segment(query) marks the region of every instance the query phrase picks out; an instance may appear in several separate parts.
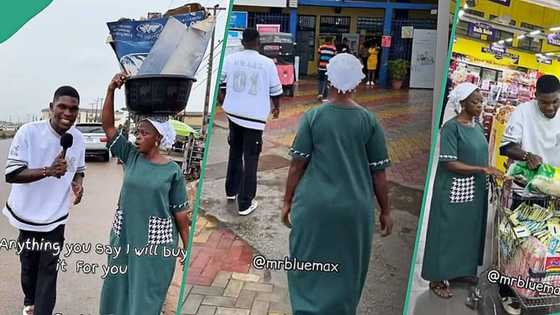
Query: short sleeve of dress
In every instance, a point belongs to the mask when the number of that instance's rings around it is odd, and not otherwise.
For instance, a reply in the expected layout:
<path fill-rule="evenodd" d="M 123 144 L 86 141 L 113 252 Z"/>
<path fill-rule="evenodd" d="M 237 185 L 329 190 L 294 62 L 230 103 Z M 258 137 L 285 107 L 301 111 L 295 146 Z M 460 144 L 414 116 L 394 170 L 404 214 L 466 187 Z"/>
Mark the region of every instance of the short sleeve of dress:
<path fill-rule="evenodd" d="M 370 124 L 370 134 L 366 143 L 366 148 L 369 166 L 371 170 L 382 170 L 390 166 L 391 162 L 389 157 L 385 139 L 384 132 L 381 126 L 378 122 L 375 116 L 370 112 L 368 112 L 368 116 Z"/>
<path fill-rule="evenodd" d="M 118 133 L 113 139 L 107 143 L 107 146 L 113 155 L 120 159 L 123 163 L 127 163 L 131 157 L 138 154 L 136 147 L 129 141 L 124 137 L 122 133 Z"/>
<path fill-rule="evenodd" d="M 445 162 L 456 161 L 458 160 L 457 146 L 458 140 L 457 127 L 451 120 L 449 123 L 445 124 L 441 131 L 440 150 L 439 161 Z"/>
<path fill-rule="evenodd" d="M 294 140 L 292 146 L 289 151 L 290 156 L 295 159 L 302 159 L 309 160 L 311 157 L 313 146 L 311 127 L 309 121 L 309 111 L 303 115 L 300 121 L 298 130 Z"/>
<path fill-rule="evenodd" d="M 185 181 L 180 169 L 178 168 L 173 177 L 171 184 L 169 195 L 170 208 L 173 213 L 179 212 L 185 209 L 188 205 L 186 186 Z"/>

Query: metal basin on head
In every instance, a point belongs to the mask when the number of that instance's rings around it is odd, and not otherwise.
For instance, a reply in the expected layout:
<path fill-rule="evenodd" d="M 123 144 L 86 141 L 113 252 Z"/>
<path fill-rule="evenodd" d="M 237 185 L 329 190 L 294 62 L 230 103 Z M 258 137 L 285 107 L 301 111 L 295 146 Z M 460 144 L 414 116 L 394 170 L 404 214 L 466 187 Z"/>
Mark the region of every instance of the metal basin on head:
<path fill-rule="evenodd" d="M 173 115 L 185 109 L 195 79 L 180 75 L 137 75 L 129 78 L 125 83 L 125 89 L 126 105 L 129 111 L 140 114 L 154 114 Z"/>

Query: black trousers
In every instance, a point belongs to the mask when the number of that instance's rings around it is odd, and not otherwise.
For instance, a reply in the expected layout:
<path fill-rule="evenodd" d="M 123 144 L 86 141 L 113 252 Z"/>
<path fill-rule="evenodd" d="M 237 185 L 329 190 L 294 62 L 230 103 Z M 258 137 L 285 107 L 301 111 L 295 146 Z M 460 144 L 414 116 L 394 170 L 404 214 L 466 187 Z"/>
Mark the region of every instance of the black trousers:
<path fill-rule="evenodd" d="M 257 172 L 259 156 L 262 149 L 262 131 L 243 127 L 236 124 L 229 120 L 229 133 L 228 142 L 230 147 L 225 188 L 227 196 L 232 196 L 237 195 L 238 207 L 240 211 L 245 210 L 249 208 L 256 194 L 257 186 Z"/>
<path fill-rule="evenodd" d="M 319 70 L 318 73 L 318 94 L 323 96 L 324 99 L 328 98 L 329 87 L 328 84 L 328 77 L 326 73 L 326 71 Z"/>
<path fill-rule="evenodd" d="M 21 230 L 17 241 L 25 246 L 20 255 L 21 269 L 21 283 L 24 294 L 24 306 L 35 305 L 34 315 L 52 315 L 56 301 L 57 267 L 59 255 L 63 248 L 65 226 L 61 225 L 52 231 L 48 232 L 37 232 Z"/>

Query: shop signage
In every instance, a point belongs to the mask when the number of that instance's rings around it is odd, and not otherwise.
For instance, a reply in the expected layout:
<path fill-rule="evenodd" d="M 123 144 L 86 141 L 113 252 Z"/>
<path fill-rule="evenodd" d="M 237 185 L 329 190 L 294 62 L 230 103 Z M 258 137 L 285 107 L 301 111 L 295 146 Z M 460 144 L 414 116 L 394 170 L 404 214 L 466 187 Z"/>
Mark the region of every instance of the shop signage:
<path fill-rule="evenodd" d="M 499 45 L 491 45 L 490 48 L 489 48 L 492 53 L 496 54 L 500 54 L 502 55 L 507 53 L 507 48 L 505 46 Z"/>
<path fill-rule="evenodd" d="M 510 6 L 510 4 L 511 0 L 490 0 L 490 1 L 506 6 Z"/>
<path fill-rule="evenodd" d="M 233 30 L 229 30 L 228 33 L 228 41 L 231 40 L 241 40 L 242 38 L 242 32 L 240 31 Z"/>
<path fill-rule="evenodd" d="M 246 29 L 248 25 L 248 12 L 238 11 L 232 11 L 231 14 L 229 24 L 229 28 L 232 29 Z"/>
<path fill-rule="evenodd" d="M 384 35 L 382 36 L 382 40 L 381 47 L 383 48 L 387 48 L 391 47 L 391 41 L 392 37 L 388 35 Z"/>
<path fill-rule="evenodd" d="M 413 26 L 404 26 L 402 27 L 401 38 L 404 39 L 409 39 L 413 38 L 414 28 Z"/>
<path fill-rule="evenodd" d="M 494 36 L 494 30 L 490 25 L 482 23 L 469 23 L 469 33 L 474 33 L 484 35 L 491 37 Z"/>
<path fill-rule="evenodd" d="M 507 50 L 505 47 L 501 46 L 493 45 L 495 46 L 488 47 L 484 47 L 480 50 L 484 53 L 486 53 L 493 54 L 495 58 L 499 60 L 505 58 L 511 59 L 514 64 L 518 64 L 519 60 L 519 55 L 512 54 L 507 52 Z"/>
<path fill-rule="evenodd" d="M 548 44 L 556 46 L 560 46 L 560 33 L 555 33 L 547 35 L 547 38 Z"/>

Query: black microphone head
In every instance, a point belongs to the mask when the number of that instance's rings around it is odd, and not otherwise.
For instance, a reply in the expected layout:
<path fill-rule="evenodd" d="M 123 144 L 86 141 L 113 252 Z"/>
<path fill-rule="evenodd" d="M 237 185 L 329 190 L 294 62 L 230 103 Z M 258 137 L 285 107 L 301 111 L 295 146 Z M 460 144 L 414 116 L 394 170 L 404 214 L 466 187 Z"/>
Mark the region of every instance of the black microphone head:
<path fill-rule="evenodd" d="M 62 149 L 67 149 L 71 147 L 73 143 L 73 137 L 71 134 L 67 133 L 66 133 L 62 135 L 60 141 L 60 145 L 64 148 Z"/>

